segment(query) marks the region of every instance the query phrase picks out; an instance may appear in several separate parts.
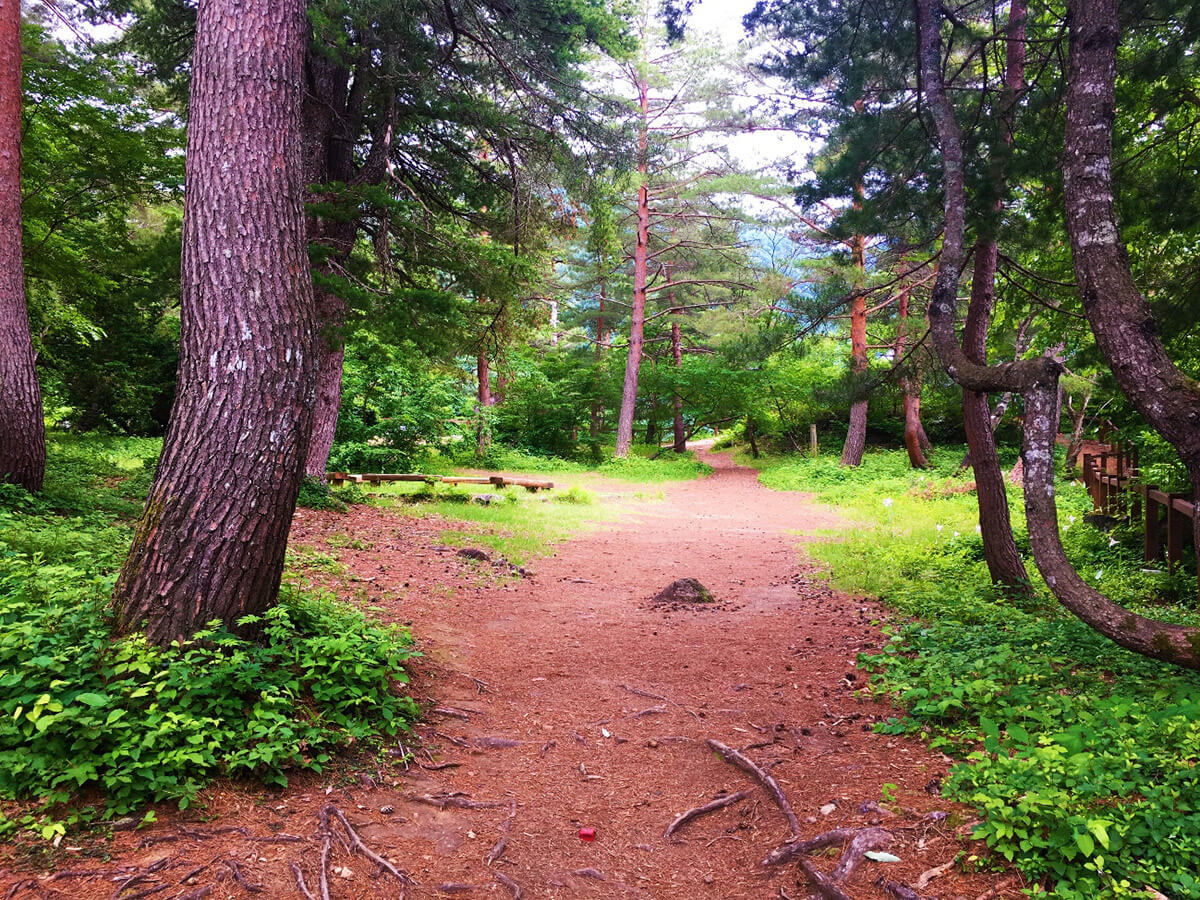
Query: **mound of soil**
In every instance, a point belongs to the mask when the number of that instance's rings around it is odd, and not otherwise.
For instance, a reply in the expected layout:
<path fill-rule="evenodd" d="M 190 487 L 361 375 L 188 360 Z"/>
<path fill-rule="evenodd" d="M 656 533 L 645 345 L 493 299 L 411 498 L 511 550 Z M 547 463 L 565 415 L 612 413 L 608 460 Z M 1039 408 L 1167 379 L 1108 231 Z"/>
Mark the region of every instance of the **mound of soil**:
<path fill-rule="evenodd" d="M 675 580 L 652 598 L 652 602 L 665 604 L 684 603 L 696 603 L 709 604 L 715 602 L 715 597 L 704 585 L 694 578 L 687 577 Z"/>

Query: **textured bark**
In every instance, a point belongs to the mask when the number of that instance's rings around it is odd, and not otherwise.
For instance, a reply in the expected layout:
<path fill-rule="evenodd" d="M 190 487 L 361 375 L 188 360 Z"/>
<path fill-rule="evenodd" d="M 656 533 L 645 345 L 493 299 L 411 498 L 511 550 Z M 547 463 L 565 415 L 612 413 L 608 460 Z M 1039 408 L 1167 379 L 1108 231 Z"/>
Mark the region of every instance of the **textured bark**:
<path fill-rule="evenodd" d="M 614 456 L 619 458 L 628 457 L 632 445 L 633 427 L 637 400 L 639 371 L 643 352 L 648 260 L 649 216 L 649 187 L 647 182 L 649 125 L 649 87 L 645 77 L 640 77 L 638 84 L 641 115 L 639 138 L 639 183 L 636 214 L 637 219 L 634 258 L 634 279 L 629 344 Z"/>
<path fill-rule="evenodd" d="M 899 382 L 902 393 L 905 423 L 904 432 L 904 440 L 910 464 L 913 468 L 925 469 L 930 465 L 921 447 L 921 437 L 923 430 L 920 420 L 920 383 L 916 375 L 902 368 Z M 909 303 L 910 297 L 908 285 L 906 281 L 901 287 L 897 302 L 897 332 L 893 348 L 893 357 L 896 366 L 903 367 L 908 335 Z"/>
<path fill-rule="evenodd" d="M 1058 420 L 1058 389 L 1052 378 L 1051 383 L 1038 383 L 1025 392 L 1026 417 L 1023 456 L 1025 505 L 1031 543 L 1038 566 L 1048 585 L 1064 607 L 1099 632 L 1120 645 L 1140 654 L 1192 669 L 1200 669 L 1200 629 L 1160 622 L 1133 613 L 1113 602 L 1082 579 L 1066 556 L 1061 543 L 1055 500 L 1053 452 Z"/>
<path fill-rule="evenodd" d="M 979 392 L 1023 391 L 1039 380 L 1054 377 L 1061 366 L 1050 358 L 985 365 L 973 361 L 963 351 L 955 332 L 958 282 L 964 259 L 966 201 L 963 151 L 960 128 L 944 84 L 941 66 L 940 16 L 934 17 L 934 0 L 916 0 L 920 74 L 923 93 L 935 125 L 942 166 L 943 205 L 944 217 L 941 256 L 929 307 L 931 335 L 935 351 L 948 374 L 962 387 Z"/>
<path fill-rule="evenodd" d="M 476 409 L 479 420 L 477 435 L 476 455 L 482 457 L 487 451 L 491 442 L 491 435 L 484 418 L 487 408 L 491 406 L 493 401 L 490 390 L 490 372 L 486 349 L 481 347 L 477 354 L 477 404 Z"/>
<path fill-rule="evenodd" d="M 1119 35 L 1115 0 L 1086 3 L 1075 1 L 1069 4 L 1069 65 L 1064 165 L 1064 197 L 1075 272 L 1083 304 L 1099 348 L 1122 391 L 1145 420 L 1175 448 L 1188 472 L 1195 501 L 1200 502 L 1200 389 L 1167 355 L 1149 304 L 1136 286 L 1117 224 L 1111 171 L 1112 131 L 1115 109 L 1115 59 Z M 1193 520 L 1194 545 L 1200 549 L 1200 516 Z M 1200 646 L 1192 644 L 1193 660 L 1200 658 Z"/>
<path fill-rule="evenodd" d="M 365 160 L 356 159 L 354 150 L 360 139 L 364 118 L 364 102 L 368 80 L 364 65 L 352 70 L 321 52 L 310 49 L 305 60 L 306 89 L 302 109 L 303 175 L 305 184 L 316 191 L 310 198 L 332 203 L 337 197 L 325 188 L 332 183 L 363 184 L 379 180 L 386 168 L 385 158 L 391 139 L 389 117 L 383 117 L 381 133 L 373 137 L 372 150 Z M 342 395 L 346 309 L 344 300 L 319 283 L 314 287 L 320 340 L 315 348 L 318 371 L 313 426 L 305 462 L 305 475 L 324 481 L 335 436 Z M 317 272 L 330 276 L 348 259 L 359 234 L 359 222 L 338 217 L 326 219 L 310 214 L 305 221 L 309 245 L 320 250 Z M 387 230 L 385 226 L 376 234 L 380 257 L 386 258 Z"/>
<path fill-rule="evenodd" d="M 865 450 L 868 401 L 865 396 L 859 397 L 858 392 L 862 389 L 861 381 L 868 369 L 866 324 L 867 320 L 866 295 L 859 293 L 853 299 L 850 313 L 851 333 L 851 370 L 853 378 L 853 396 L 847 434 L 840 461 L 842 466 L 859 466 Z M 855 235 L 852 242 L 852 251 L 854 262 L 860 276 L 865 272 L 864 238 Z"/>
<path fill-rule="evenodd" d="M 303 214 L 300 117 L 306 23 L 301 0 L 202 0 L 198 9 L 191 89 L 183 238 L 181 352 L 177 395 L 163 454 L 114 597 L 119 630 L 128 632 L 145 624 L 148 639 L 161 645 L 185 637 L 215 618 L 232 628 L 242 616 L 261 613 L 276 602 L 287 540 L 311 428 L 315 378 L 315 314 Z"/>
<path fill-rule="evenodd" d="M 964 423 L 975 484 L 984 557 L 993 583 L 1000 585 L 1010 594 L 1027 595 L 1031 588 L 1027 570 L 1016 546 L 1012 530 L 1005 479 L 996 448 L 992 415 L 987 394 L 964 388 L 963 395 Z M 994 305 L 994 281 L 998 252 L 997 241 L 980 239 L 975 248 L 975 263 L 967 319 L 963 332 L 963 352 L 975 363 L 986 365 L 986 341 L 988 326 Z"/>
<path fill-rule="evenodd" d="M 316 312 L 319 331 L 315 348 L 317 359 L 317 379 L 312 429 L 305 459 L 305 476 L 325 482 L 329 457 L 335 437 L 341 400 L 344 357 L 344 343 L 342 330 L 345 314 L 345 304 L 342 298 L 317 286 L 314 290 Z"/>
<path fill-rule="evenodd" d="M 672 401 L 673 411 L 673 452 L 682 453 L 686 451 L 687 433 L 683 415 L 683 398 L 677 389 L 673 395 Z M 682 345 L 680 324 L 678 318 L 681 314 L 680 310 L 675 307 L 675 293 L 672 289 L 669 294 L 669 301 L 672 311 L 671 339 L 673 362 L 677 372 L 682 368 Z M 673 266 L 668 266 L 668 279 L 673 278 Z"/>
<path fill-rule="evenodd" d="M 32 492 L 42 488 L 46 456 L 43 409 L 27 310 L 23 276 L 21 192 L 22 89 L 19 0 L 0 0 L 0 482 L 13 482 Z"/>

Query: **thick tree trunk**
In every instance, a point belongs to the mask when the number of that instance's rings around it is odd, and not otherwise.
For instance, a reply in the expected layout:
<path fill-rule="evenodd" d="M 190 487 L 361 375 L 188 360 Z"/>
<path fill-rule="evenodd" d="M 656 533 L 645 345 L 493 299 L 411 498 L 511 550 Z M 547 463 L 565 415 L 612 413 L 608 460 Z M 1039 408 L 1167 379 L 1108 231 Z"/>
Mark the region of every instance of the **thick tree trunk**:
<path fill-rule="evenodd" d="M 24 289 L 22 247 L 21 143 L 22 139 L 22 72 L 19 0 L 0 0 L 0 482 L 13 482 L 32 492 L 40 490 L 44 477 L 46 453 L 43 411 Z"/>
<path fill-rule="evenodd" d="M 840 461 L 842 466 L 859 466 L 865 450 L 868 403 L 866 396 L 859 397 L 859 392 L 863 390 L 862 382 L 868 369 L 866 324 L 867 318 L 866 295 L 858 292 L 853 300 L 850 314 L 851 340 L 852 401 L 847 434 Z M 852 250 L 855 264 L 860 276 L 865 272 L 864 239 L 860 236 L 854 236 Z"/>
<path fill-rule="evenodd" d="M 1069 73 L 1064 165 L 1064 193 L 1074 266 L 1083 304 L 1099 348 L 1121 389 L 1143 418 L 1174 447 L 1187 470 L 1193 487 L 1193 499 L 1200 504 L 1200 389 L 1167 355 L 1149 304 L 1136 286 L 1117 223 L 1112 180 L 1112 130 L 1115 111 L 1115 60 L 1119 35 L 1115 0 L 1084 3 L 1074 0 L 1069 5 Z M 1193 519 L 1194 546 L 1200 550 L 1200 518 Z M 1192 639 L 1192 660 L 1200 660 L 1200 640 Z"/>
<path fill-rule="evenodd" d="M 161 460 L 113 598 L 121 632 L 145 626 L 148 639 L 161 645 L 185 637 L 215 618 L 232 628 L 243 615 L 260 614 L 276 602 L 287 540 L 312 423 L 315 377 L 315 314 L 303 215 L 300 118 L 306 22 L 301 0 L 201 0 L 197 17 L 190 104 L 182 265 L 182 341 L 177 395 Z"/>
<path fill-rule="evenodd" d="M 628 456 L 632 446 L 633 428 L 638 390 L 638 380 L 644 344 L 644 331 L 648 266 L 649 214 L 649 187 L 647 182 L 649 123 L 649 86 L 644 76 L 638 83 L 641 114 L 641 129 L 639 135 L 639 163 L 640 183 L 638 188 L 636 238 L 634 257 L 634 278 L 629 347 L 624 381 L 614 457 L 623 458 Z"/>

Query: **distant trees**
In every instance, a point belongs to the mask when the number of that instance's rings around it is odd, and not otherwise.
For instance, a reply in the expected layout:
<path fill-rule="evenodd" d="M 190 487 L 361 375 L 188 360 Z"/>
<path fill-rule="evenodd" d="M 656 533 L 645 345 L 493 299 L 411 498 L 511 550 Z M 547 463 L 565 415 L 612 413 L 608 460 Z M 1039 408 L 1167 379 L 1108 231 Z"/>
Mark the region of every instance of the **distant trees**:
<path fill-rule="evenodd" d="M 35 368 L 35 360 L 25 295 L 22 240 L 21 144 L 22 140 L 22 65 L 20 0 L 0 0 L 0 482 L 13 482 L 33 492 L 41 488 L 44 476 L 46 453 L 41 391 Z"/>
<path fill-rule="evenodd" d="M 182 345 L 176 400 L 160 463 L 114 595 L 120 630 L 145 628 L 148 639 L 163 644 L 185 637 L 214 618 L 233 628 L 241 617 L 260 613 L 275 602 L 311 424 L 316 365 L 314 350 L 315 312 L 304 228 L 300 125 L 306 28 L 302 0 L 202 0 L 198 10 L 190 96 L 183 246 Z"/>

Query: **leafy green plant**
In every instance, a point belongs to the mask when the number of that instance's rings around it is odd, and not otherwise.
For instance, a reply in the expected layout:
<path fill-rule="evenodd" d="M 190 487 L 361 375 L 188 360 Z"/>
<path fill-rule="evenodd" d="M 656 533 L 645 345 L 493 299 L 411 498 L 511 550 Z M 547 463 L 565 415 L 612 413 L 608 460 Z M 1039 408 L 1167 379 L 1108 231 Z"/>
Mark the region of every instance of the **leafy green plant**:
<path fill-rule="evenodd" d="M 975 525 L 974 494 L 957 491 L 958 478 L 948 470 L 961 458 L 961 447 L 935 451 L 933 471 L 908 471 L 902 450 L 868 454 L 861 472 L 839 469 L 835 460 L 766 459 L 762 463 L 764 483 L 814 492 L 857 522 L 839 541 L 813 544 L 813 553 L 828 563 L 839 587 L 874 594 L 913 619 L 893 628 L 883 651 L 860 658 L 872 674 L 872 690 L 893 695 L 909 714 L 877 726 L 881 732 L 915 734 L 960 759 L 943 788 L 948 796 L 973 804 L 983 817 L 974 834 L 1029 879 L 1031 895 L 1067 898 L 1150 897 L 1155 890 L 1172 897 L 1200 898 L 1200 703 L 1200 675 L 1163 666 L 1122 650 L 1062 610 L 1044 589 L 1020 606 L 999 596 L 990 586 Z M 1196 623 L 1195 573 L 1145 571 L 1137 529 L 1098 530 L 1084 521 L 1092 505 L 1079 486 L 1065 483 L 1058 488 L 1063 544 L 1081 573 L 1130 609 L 1153 608 L 1156 617 Z M 1018 547 L 1029 554 L 1018 497 L 1012 497 Z"/>
<path fill-rule="evenodd" d="M 0 490 L 0 771 L 0 796 L 18 800 L 23 812 L 0 824 L 0 830 L 31 829 L 51 838 L 73 824 L 130 813 L 153 801 L 170 800 L 189 806 L 207 781 L 222 775 L 254 777 L 268 784 L 285 784 L 290 771 L 319 770 L 340 750 L 369 746 L 408 727 L 418 710 L 404 689 L 406 661 L 416 654 L 407 630 L 375 622 L 360 609 L 286 585 L 279 605 L 255 621 L 260 637 L 250 641 L 214 626 L 186 643 L 158 649 L 137 636 L 113 640 L 108 603 L 129 539 L 129 518 L 112 516 L 138 509 L 135 495 L 148 483 L 147 442 L 53 438 L 47 492 L 35 498 Z M 97 791 L 101 807 L 81 806 L 78 797 Z"/>

